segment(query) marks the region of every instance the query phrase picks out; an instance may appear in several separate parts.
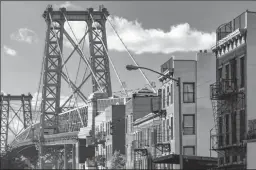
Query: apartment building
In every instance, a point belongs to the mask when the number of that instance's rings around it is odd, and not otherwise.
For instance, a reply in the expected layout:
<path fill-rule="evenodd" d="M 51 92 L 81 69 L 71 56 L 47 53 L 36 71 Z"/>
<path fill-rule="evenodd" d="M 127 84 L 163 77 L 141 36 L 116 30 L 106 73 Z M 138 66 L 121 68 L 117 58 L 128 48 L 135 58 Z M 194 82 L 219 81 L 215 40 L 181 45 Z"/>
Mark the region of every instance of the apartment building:
<path fill-rule="evenodd" d="M 255 56 L 256 48 L 256 12 L 246 11 L 234 19 L 218 27 L 216 32 L 217 36 L 216 44 L 212 49 L 216 56 L 216 82 L 210 86 L 211 90 L 211 98 L 215 103 L 214 110 L 216 126 L 215 128 L 216 132 L 214 149 L 218 152 L 218 167 L 225 169 L 251 169 L 256 168 L 255 160 L 256 146 L 255 140 L 256 138 L 256 118 L 255 109 L 256 111 L 255 98 L 256 93 L 255 89 L 256 83 L 255 77 L 256 67 L 256 60 Z"/>
<path fill-rule="evenodd" d="M 151 113 L 152 109 L 151 99 L 157 97 L 157 94 L 146 88 L 142 88 L 134 93 L 129 101 L 127 101 L 125 109 L 125 138 L 126 144 L 125 142 L 126 150 L 126 169 L 134 169 L 134 163 L 135 165 L 134 156 L 135 154 L 133 146 L 135 138 L 135 132 L 133 124 L 136 120 L 143 117 L 149 113 Z"/>
<path fill-rule="evenodd" d="M 118 105 L 123 106 L 129 98 L 119 98 L 115 96 L 111 97 L 107 97 L 107 93 L 97 92 L 93 92 L 88 98 L 89 102 L 88 103 L 88 114 L 87 119 L 88 117 L 87 127 L 81 128 L 79 134 L 79 138 L 86 139 L 85 146 L 87 149 L 86 151 L 87 155 L 86 157 L 82 155 L 80 153 L 85 151 L 79 151 L 78 147 L 76 147 L 77 159 L 81 157 L 86 158 L 86 161 L 80 163 L 77 167 L 83 166 L 85 169 L 95 169 L 93 168 L 106 169 L 106 152 L 107 122 L 107 116 L 109 116 L 106 111 L 107 108 L 113 105 Z M 114 112 L 117 110 L 114 108 Z M 118 113 L 113 113 L 115 115 Z M 77 156 L 80 154 L 81 156 Z M 124 121 L 123 124 L 124 126 Z M 124 132 L 124 127 L 123 130 Z"/>
<path fill-rule="evenodd" d="M 197 59 L 193 60 L 179 60 L 172 58 L 161 66 L 161 70 L 162 74 L 168 75 L 176 78 L 180 77 L 181 81 L 183 130 L 183 144 L 184 168 L 196 168 L 205 169 L 216 166 L 217 161 L 213 153 L 211 156 L 210 147 L 210 131 L 213 126 L 213 119 L 211 102 L 209 98 L 209 85 L 215 81 L 215 61 L 212 53 L 202 52 L 197 54 Z M 151 110 L 147 113 L 143 112 L 140 117 L 133 118 L 133 129 L 134 139 L 131 147 L 133 151 L 131 155 L 133 159 L 133 167 L 137 169 L 179 169 L 179 117 L 178 92 L 177 84 L 169 79 L 162 76 L 158 78 L 163 84 L 156 97 L 150 99 Z"/>

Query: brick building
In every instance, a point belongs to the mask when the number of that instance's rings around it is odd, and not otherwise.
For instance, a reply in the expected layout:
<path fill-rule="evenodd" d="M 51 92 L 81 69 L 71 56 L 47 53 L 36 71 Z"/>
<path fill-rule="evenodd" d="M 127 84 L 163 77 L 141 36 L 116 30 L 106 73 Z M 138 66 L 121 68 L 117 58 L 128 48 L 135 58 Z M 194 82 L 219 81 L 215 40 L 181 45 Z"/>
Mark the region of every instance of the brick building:
<path fill-rule="evenodd" d="M 255 99 L 256 93 L 255 89 L 256 83 L 255 77 L 256 67 L 256 60 L 255 56 L 256 48 L 256 12 L 246 11 L 234 19 L 218 27 L 216 44 L 213 48 L 213 51 L 216 55 L 216 83 L 211 85 L 211 98 L 215 103 L 214 110 L 216 126 L 215 130 L 217 134 L 213 137 L 214 141 L 213 147 L 218 153 L 219 160 L 218 165 L 219 168 L 228 169 L 235 169 L 256 168 L 255 160 L 256 146 L 255 140 L 256 118 L 255 109 L 256 111 Z"/>

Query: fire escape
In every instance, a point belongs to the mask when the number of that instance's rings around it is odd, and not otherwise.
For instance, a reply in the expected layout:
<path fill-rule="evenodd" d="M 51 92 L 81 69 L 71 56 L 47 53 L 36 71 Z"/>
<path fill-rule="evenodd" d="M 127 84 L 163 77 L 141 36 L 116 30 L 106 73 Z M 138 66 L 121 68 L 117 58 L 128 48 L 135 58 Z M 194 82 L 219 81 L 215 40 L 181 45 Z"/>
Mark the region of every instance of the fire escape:
<path fill-rule="evenodd" d="M 162 119 L 165 119 L 167 114 L 166 109 L 162 109 L 162 103 L 162 99 L 165 99 L 165 94 L 163 97 L 162 95 L 162 91 L 163 90 L 159 89 L 158 94 L 159 94 L 157 98 L 153 98 L 152 100 L 152 104 L 153 108 L 152 107 L 152 112 L 161 118 L 160 121 L 161 122 L 152 126 L 154 127 L 153 132 L 154 136 L 153 137 L 154 146 L 158 152 L 159 150 L 161 155 L 165 153 L 169 153 L 170 154 L 171 149 L 170 142 L 168 142 L 169 134 L 170 133 L 165 133 L 165 129 L 166 131 L 169 127 L 166 128 L 164 124 L 162 123 Z M 156 151 L 154 157 L 158 156 L 157 152 Z M 159 107 L 154 107 L 156 105 Z M 164 101 L 163 101 L 164 104 L 166 102 Z M 165 108 L 164 106 L 163 108 Z M 156 104 L 157 103 L 159 104 Z"/>
<path fill-rule="evenodd" d="M 149 141 L 147 140 L 143 140 L 142 136 L 145 135 L 141 132 L 143 131 L 141 131 L 137 133 L 137 140 L 132 141 L 132 145 L 134 152 L 134 169 L 143 169 L 141 165 L 143 164 L 141 162 L 143 157 L 148 157 L 148 152 L 147 147 L 149 147 Z"/>
<path fill-rule="evenodd" d="M 237 131 L 239 128 L 237 128 L 237 116 L 240 110 L 240 124 L 245 121 L 245 111 L 244 113 L 245 102 L 244 104 L 245 95 L 243 91 L 238 89 L 236 77 L 231 79 L 221 79 L 215 83 L 210 86 L 211 97 L 212 102 L 216 134 L 211 134 L 211 139 L 212 147 L 211 149 L 217 152 L 219 156 L 218 169 L 242 169 L 245 164 L 244 157 L 245 159 L 245 147 L 243 143 L 245 131 L 245 128 L 240 125 L 240 140 L 237 139 Z M 240 157 L 240 161 L 238 161 L 238 156 Z"/>

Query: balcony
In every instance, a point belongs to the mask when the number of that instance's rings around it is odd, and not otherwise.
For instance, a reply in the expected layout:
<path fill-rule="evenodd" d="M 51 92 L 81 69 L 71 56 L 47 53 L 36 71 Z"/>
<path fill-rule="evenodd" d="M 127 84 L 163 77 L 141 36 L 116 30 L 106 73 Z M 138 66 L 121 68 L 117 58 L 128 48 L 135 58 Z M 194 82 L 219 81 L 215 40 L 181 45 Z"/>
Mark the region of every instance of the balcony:
<path fill-rule="evenodd" d="M 222 80 L 211 85 L 210 86 L 210 96 L 211 100 L 225 100 L 226 98 L 231 96 L 237 92 L 237 81 L 234 79 L 222 79 Z"/>
<path fill-rule="evenodd" d="M 104 131 L 99 131 L 101 132 L 96 132 L 95 137 L 97 143 L 100 144 L 104 144 L 106 140 L 106 132 Z"/>
<path fill-rule="evenodd" d="M 134 140 L 133 142 L 132 140 L 132 145 L 133 149 L 144 149 L 145 147 L 149 147 L 149 141 L 145 140 Z"/>
<path fill-rule="evenodd" d="M 147 148 L 145 148 L 149 146 L 149 142 L 146 140 L 135 140 L 133 141 L 132 142 L 132 147 L 135 153 L 136 152 L 140 153 L 141 156 L 147 156 L 148 152 L 147 153 Z"/>

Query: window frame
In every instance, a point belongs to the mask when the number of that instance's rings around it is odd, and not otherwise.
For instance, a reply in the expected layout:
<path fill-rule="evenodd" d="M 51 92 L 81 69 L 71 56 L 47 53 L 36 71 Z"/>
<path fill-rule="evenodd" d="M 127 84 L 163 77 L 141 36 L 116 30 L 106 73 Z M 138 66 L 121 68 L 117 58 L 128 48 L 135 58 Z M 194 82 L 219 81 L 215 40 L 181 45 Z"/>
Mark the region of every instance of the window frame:
<path fill-rule="evenodd" d="M 243 57 L 240 57 L 239 61 L 240 73 L 240 88 L 244 88 L 245 84 L 245 56 L 241 56 Z M 241 62 L 241 61 L 243 61 L 243 66 Z"/>
<path fill-rule="evenodd" d="M 188 148 L 193 148 L 193 156 L 197 155 L 196 154 L 196 151 L 195 146 L 191 145 L 187 146 L 183 146 L 183 154 L 186 155 L 185 153 L 185 149 Z M 188 156 L 190 156 L 189 154 Z"/>
<path fill-rule="evenodd" d="M 183 103 L 195 103 L 195 82 L 183 82 L 183 92 L 182 90 L 183 94 Z M 185 90 L 185 85 L 193 85 L 193 92 L 185 92 L 184 88 Z M 185 101 L 185 95 L 187 94 L 193 94 L 193 100 L 191 101 L 187 100 L 189 101 Z"/>
<path fill-rule="evenodd" d="M 195 114 L 183 114 L 183 135 L 195 135 L 196 133 L 196 128 L 195 130 L 196 125 L 194 124 L 196 124 L 195 119 Z M 187 116 L 192 116 L 193 118 L 193 127 L 185 127 L 185 117 Z M 186 128 L 193 128 L 193 133 L 191 134 L 186 134 L 185 131 Z"/>

